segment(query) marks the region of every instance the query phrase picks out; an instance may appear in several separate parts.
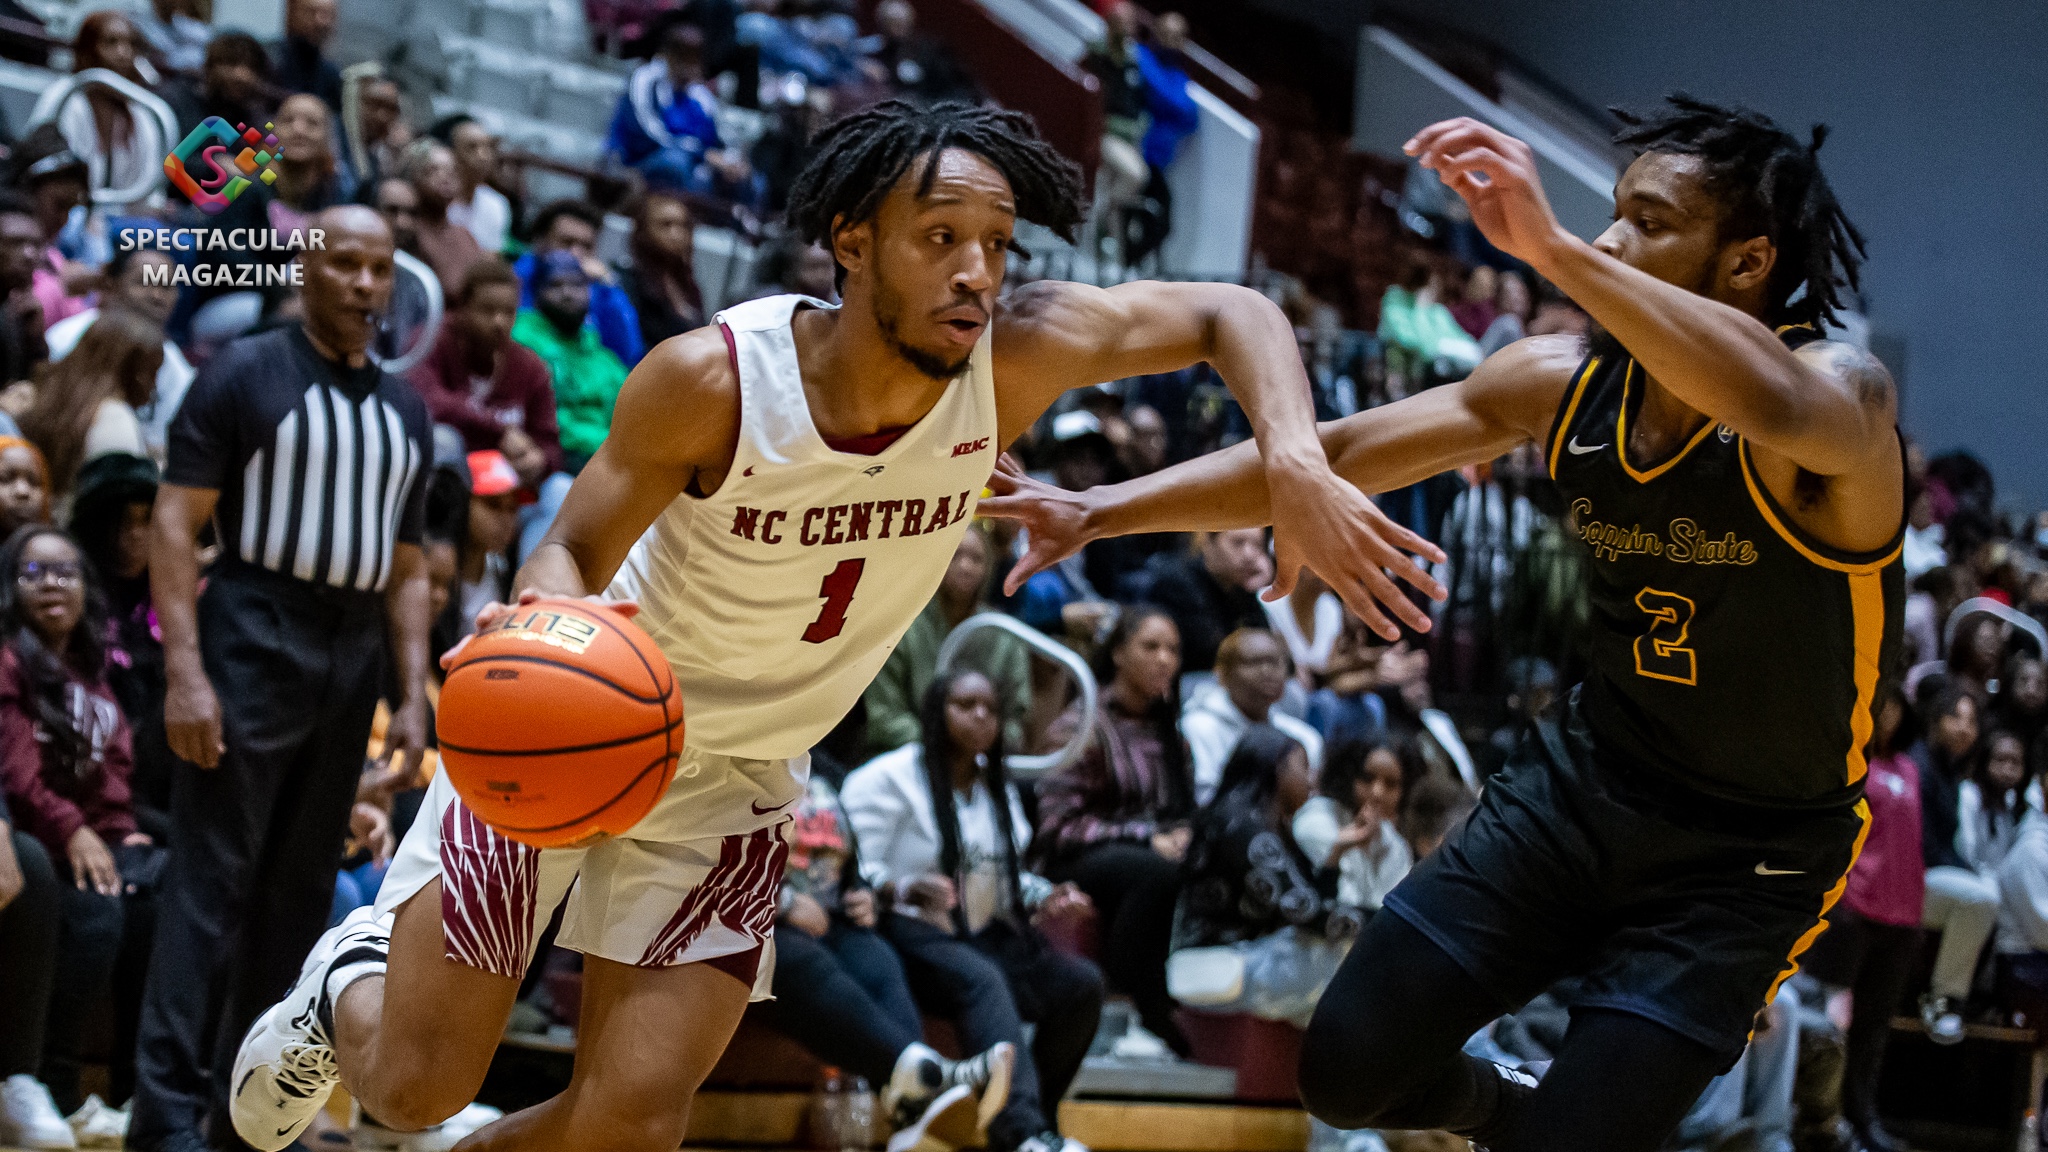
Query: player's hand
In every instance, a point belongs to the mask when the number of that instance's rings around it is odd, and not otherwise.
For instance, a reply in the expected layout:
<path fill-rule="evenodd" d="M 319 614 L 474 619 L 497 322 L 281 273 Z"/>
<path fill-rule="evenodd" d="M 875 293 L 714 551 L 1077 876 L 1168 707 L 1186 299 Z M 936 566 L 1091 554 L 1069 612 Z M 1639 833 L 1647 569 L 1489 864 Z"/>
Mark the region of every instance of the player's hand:
<path fill-rule="evenodd" d="M 389 815 L 377 804 L 358 802 L 352 808 L 350 816 L 350 840 L 357 846 L 369 852 L 376 863 L 387 863 L 393 857 L 394 845 Z"/>
<path fill-rule="evenodd" d="M 1473 220 L 1490 243 L 1542 271 L 1550 247 L 1564 234 L 1542 188 L 1533 151 L 1522 141 L 1472 118 L 1460 117 L 1427 126 L 1404 145 L 1404 151 L 1433 172 L 1468 204 Z"/>
<path fill-rule="evenodd" d="M 1273 520 L 1276 577 L 1263 598 L 1276 602 L 1290 594 L 1303 567 L 1313 569 L 1363 622 L 1390 641 L 1401 635 L 1389 613 L 1419 632 L 1431 628 L 1430 616 L 1396 585 L 1396 577 L 1438 601 L 1447 598 L 1444 589 L 1410 555 L 1416 553 L 1433 562 L 1441 562 L 1445 555 L 1433 544 L 1389 519 L 1361 490 L 1339 478 L 1325 466 L 1319 469 L 1269 468 L 1267 476 Z"/>
<path fill-rule="evenodd" d="M 821 937 L 830 930 L 830 918 L 824 907 L 812 896 L 802 893 L 794 893 L 790 907 L 782 919 L 791 926 L 813 937 Z"/>
<path fill-rule="evenodd" d="M 1011 569 L 1004 582 L 1005 595 L 1014 596 L 1030 577 L 1076 552 L 1091 539 L 1087 532 L 1090 503 L 1087 493 L 1067 491 L 1030 478 L 1015 458 L 1004 452 L 987 484 L 993 494 L 978 503 L 977 514 L 1016 521 L 1027 533 L 1027 551 Z"/>
<path fill-rule="evenodd" d="M 90 827 L 81 826 L 67 842 L 67 854 L 77 888 L 81 891 L 91 891 L 108 896 L 121 895 L 122 887 L 119 872 L 112 855 L 104 841 Z"/>
<path fill-rule="evenodd" d="M 550 596 L 536 589 L 527 589 L 520 592 L 512 604 L 493 601 L 479 610 L 475 622 L 475 630 L 471 635 L 463 637 L 440 658 L 440 666 L 445 670 L 451 669 L 458 660 L 461 653 L 474 638 L 497 627 L 518 608 L 526 606 Z M 638 601 L 606 599 L 597 595 L 587 595 L 580 598 L 589 601 L 594 605 L 614 612 L 628 620 L 634 619 L 640 612 Z"/>
<path fill-rule="evenodd" d="M 224 752 L 220 706 L 216 695 L 204 675 L 188 676 L 171 670 L 167 675 L 165 723 L 167 741 L 172 751 L 182 759 L 203 769 L 216 769 Z"/>
<path fill-rule="evenodd" d="M 877 922 L 877 906 L 875 894 L 871 889 L 861 888 L 843 892 L 841 900 L 841 911 L 848 921 L 859 928 L 873 929 Z"/>

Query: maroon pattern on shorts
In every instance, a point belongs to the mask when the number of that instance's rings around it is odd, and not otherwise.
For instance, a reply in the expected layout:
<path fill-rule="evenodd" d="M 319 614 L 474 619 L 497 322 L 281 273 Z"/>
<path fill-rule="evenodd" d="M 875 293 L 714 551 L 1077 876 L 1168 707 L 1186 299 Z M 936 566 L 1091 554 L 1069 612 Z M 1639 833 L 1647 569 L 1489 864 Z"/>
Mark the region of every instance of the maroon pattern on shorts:
<path fill-rule="evenodd" d="M 788 855 L 788 846 L 779 826 L 723 837 L 719 860 L 702 881 L 686 895 L 680 907 L 650 943 L 638 964 L 646 968 L 681 964 L 690 946 L 715 922 L 758 943 L 769 939 L 776 916 L 780 888 Z"/>
<path fill-rule="evenodd" d="M 517 979 L 524 976 L 532 941 L 539 880 L 539 849 L 500 836 L 457 799 L 449 803 L 442 813 L 439 845 L 443 886 L 441 899 L 446 957 L 490 973 Z"/>

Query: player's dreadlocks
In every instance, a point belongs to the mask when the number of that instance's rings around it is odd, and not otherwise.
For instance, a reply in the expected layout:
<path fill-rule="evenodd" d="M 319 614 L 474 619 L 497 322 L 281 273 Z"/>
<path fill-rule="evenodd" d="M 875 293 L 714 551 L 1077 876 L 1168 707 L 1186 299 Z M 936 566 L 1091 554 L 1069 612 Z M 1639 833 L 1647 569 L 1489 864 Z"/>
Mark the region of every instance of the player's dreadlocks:
<path fill-rule="evenodd" d="M 839 218 L 848 226 L 871 220 L 891 188 L 922 156 L 924 163 L 916 190 L 920 198 L 931 191 L 941 151 L 955 147 L 975 153 L 999 170 L 1010 184 L 1020 218 L 1044 226 L 1069 242 L 1083 215 L 1081 170 L 1043 141 L 1032 118 L 1023 112 L 951 100 L 922 107 L 894 98 L 840 119 L 822 129 L 813 141 L 817 152 L 791 187 L 787 212 L 789 224 L 802 240 L 831 246 L 834 223 Z M 835 279 L 843 284 L 846 269 L 839 267 Z"/>
<path fill-rule="evenodd" d="M 1864 243 L 1860 233 L 1844 214 L 1818 164 L 1816 153 L 1828 135 L 1825 124 L 1812 127 L 1810 142 L 1802 142 L 1766 116 L 1744 107 L 1716 105 L 1681 92 L 1666 96 L 1666 108 L 1651 116 L 1610 108 L 1626 125 L 1613 139 L 1637 152 L 1672 152 L 1698 156 L 1705 166 L 1709 190 L 1725 204 L 1723 235 L 1729 240 L 1765 235 L 1777 248 L 1777 260 L 1768 286 L 1766 319 L 1774 325 L 1832 322 L 1842 303 L 1840 288 L 1859 290 Z"/>

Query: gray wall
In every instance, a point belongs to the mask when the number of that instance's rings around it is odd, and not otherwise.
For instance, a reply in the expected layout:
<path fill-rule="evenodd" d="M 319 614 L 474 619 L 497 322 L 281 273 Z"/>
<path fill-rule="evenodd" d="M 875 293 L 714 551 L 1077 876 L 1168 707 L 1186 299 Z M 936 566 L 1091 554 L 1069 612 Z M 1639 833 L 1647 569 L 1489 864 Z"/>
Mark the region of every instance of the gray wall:
<path fill-rule="evenodd" d="M 2017 509 L 2048 506 L 2048 292 L 2041 287 L 2048 268 L 2048 6 L 2031 0 L 1720 0 L 1400 0 L 1390 6 L 1497 41 L 1583 98 L 1601 104 L 1645 104 L 1671 88 L 1750 104 L 1799 129 L 1822 120 L 1835 130 L 1821 155 L 1838 195 L 1870 241 L 1866 284 L 1876 345 L 1906 381 L 1904 426 L 1932 450 L 1966 446 L 1984 457 L 1998 479 L 2002 503 Z M 1363 0 L 1250 0 L 1340 33 L 1364 21 Z"/>

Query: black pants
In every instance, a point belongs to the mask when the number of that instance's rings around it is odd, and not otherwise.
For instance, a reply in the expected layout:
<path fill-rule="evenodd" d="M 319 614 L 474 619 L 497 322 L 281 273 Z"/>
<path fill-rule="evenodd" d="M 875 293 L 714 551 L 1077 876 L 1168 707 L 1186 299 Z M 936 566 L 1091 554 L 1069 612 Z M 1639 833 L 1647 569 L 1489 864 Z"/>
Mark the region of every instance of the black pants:
<path fill-rule="evenodd" d="M 1144 1026 L 1185 1056 L 1188 1045 L 1173 1018 L 1175 1003 L 1167 992 L 1166 973 L 1176 902 L 1181 886 L 1179 865 L 1146 846 L 1127 842 L 1108 842 L 1086 848 L 1059 861 L 1048 870 L 1050 880 L 1075 883 L 1094 903 L 1101 919 L 1100 963 L 1110 986 L 1132 997 Z"/>
<path fill-rule="evenodd" d="M 51 992 L 41 1079 L 50 1088 L 59 1109 L 69 1114 L 83 1102 L 79 1092 L 79 1072 L 84 1054 L 82 1043 L 87 1022 L 107 991 L 120 954 L 124 930 L 124 897 L 77 889 L 67 866 L 60 870 L 61 891 L 57 973 Z"/>
<path fill-rule="evenodd" d="M 888 1082 L 900 1053 L 922 1038 L 921 1019 L 907 983 L 902 962 L 889 944 L 873 931 L 852 926 L 835 916 L 830 930 L 821 938 L 779 922 L 775 929 L 776 963 L 772 991 L 775 998 L 754 1007 L 763 1022 L 801 1043 L 823 1062 L 865 1077 L 878 1092 Z"/>
<path fill-rule="evenodd" d="M 1302 1044 L 1299 1088 L 1311 1113 L 1339 1128 L 1448 1129 L 1496 1152 L 1654 1152 L 1726 1062 L 1723 1053 L 1645 1017 L 1611 1009 L 1575 1010 L 1561 1049 L 1538 1089 L 1514 1085 L 1492 1064 L 1461 1052 L 1467 1038 L 1502 1011 L 1502 1003 L 1435 942 L 1399 915 L 1383 914 L 1372 918 L 1320 1001 Z"/>
<path fill-rule="evenodd" d="M 199 606 L 201 650 L 207 674 L 222 707 L 225 754 L 213 771 L 180 763 L 173 781 L 173 851 L 159 892 L 159 921 L 142 1012 L 130 1146 L 149 1152 L 174 1137 L 210 1131 L 215 1147 L 238 1147 L 226 1111 L 230 1075 L 239 1044 L 255 1018 L 285 993 L 328 918 L 349 816 L 364 760 L 385 649 L 381 596 L 330 589 L 238 565 L 213 574 Z"/>
<path fill-rule="evenodd" d="M 884 933 L 902 956 L 913 994 L 925 1009 L 953 1020 L 964 1048 L 974 1053 L 1005 1041 L 1022 1045 L 1022 1021 L 1037 1025 L 1028 1060 L 1018 1060 L 1008 1103 L 991 1125 L 987 1140 L 993 1152 L 1008 1152 L 1032 1136 L 1056 1129 L 1058 1104 L 1079 1071 L 1099 1022 L 1104 985 L 1100 971 L 1091 962 L 1055 952 L 1033 933 L 1016 930 L 998 922 L 971 938 L 962 939 L 911 916 L 889 913 L 883 920 Z"/>
<path fill-rule="evenodd" d="M 49 858 L 39 841 L 20 831 L 10 831 L 9 839 L 24 879 L 24 889 L 0 911 L 0 1079 L 19 1074 L 37 1075 L 42 1058 L 60 932 L 62 888 Z"/>
<path fill-rule="evenodd" d="M 1839 904 L 1830 915 L 1831 929 L 1822 935 L 1805 964 L 1806 971 L 1822 982 L 1851 988 L 1853 996 L 1853 1013 L 1847 1033 L 1842 1090 L 1842 1115 L 1860 1128 L 1877 1120 L 1876 1093 L 1893 1015 L 1905 995 L 1920 946 L 1922 931 L 1918 926 L 1894 926 L 1870 920 Z"/>

